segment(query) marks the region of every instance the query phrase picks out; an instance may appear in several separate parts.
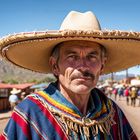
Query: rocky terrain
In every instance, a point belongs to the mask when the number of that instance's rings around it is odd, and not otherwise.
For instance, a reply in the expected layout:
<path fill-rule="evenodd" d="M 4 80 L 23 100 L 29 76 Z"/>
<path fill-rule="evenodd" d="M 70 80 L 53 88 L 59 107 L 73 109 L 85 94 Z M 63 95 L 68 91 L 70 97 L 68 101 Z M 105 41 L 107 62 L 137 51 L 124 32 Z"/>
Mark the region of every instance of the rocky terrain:
<path fill-rule="evenodd" d="M 14 65 L 3 60 L 0 60 L 0 81 L 4 81 L 13 80 L 21 82 L 33 81 L 38 80 L 42 80 L 46 78 L 46 77 L 50 77 L 50 73 L 49 75 L 45 74 L 40 74 L 42 73 L 33 72 L 28 70 L 22 69 L 24 68 L 20 68 L 16 66 L 14 66 Z"/>

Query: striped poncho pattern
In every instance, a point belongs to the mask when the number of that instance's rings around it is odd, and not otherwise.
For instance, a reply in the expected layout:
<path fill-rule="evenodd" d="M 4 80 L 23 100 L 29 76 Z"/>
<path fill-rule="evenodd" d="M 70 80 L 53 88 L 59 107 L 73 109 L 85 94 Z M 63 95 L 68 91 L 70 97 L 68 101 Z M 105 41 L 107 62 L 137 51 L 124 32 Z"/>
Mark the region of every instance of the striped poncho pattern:
<path fill-rule="evenodd" d="M 26 99 L 16 106 L 8 123 L 4 131 L 0 136 L 0 140 L 137 140 L 137 138 L 125 116 L 119 107 L 110 99 L 105 96 L 101 91 L 96 88 L 92 90 L 88 105 L 87 115 L 85 116 L 80 112 L 78 108 L 67 100 L 59 91 L 57 87 L 56 83 L 51 83 L 47 88 L 42 91 L 29 95 Z"/>

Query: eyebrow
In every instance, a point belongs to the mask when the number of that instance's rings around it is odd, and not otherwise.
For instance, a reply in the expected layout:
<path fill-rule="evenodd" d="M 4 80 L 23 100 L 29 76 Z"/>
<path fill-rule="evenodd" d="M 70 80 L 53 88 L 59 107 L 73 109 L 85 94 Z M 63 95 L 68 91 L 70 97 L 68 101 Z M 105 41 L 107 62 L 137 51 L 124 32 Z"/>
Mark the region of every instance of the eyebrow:
<path fill-rule="evenodd" d="M 88 54 L 99 55 L 99 52 L 97 51 L 92 51 Z"/>
<path fill-rule="evenodd" d="M 65 52 L 66 56 L 68 54 L 77 54 L 77 52 L 73 50 L 66 50 Z"/>

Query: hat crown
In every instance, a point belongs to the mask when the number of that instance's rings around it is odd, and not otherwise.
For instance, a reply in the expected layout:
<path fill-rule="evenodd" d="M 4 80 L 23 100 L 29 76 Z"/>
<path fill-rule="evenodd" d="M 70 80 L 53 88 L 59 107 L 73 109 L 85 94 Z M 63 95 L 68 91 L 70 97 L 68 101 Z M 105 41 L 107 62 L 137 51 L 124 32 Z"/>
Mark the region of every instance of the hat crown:
<path fill-rule="evenodd" d="M 98 20 L 94 14 L 90 11 L 83 13 L 82 13 L 75 11 L 71 11 L 65 18 L 62 24 L 61 25 L 60 30 L 101 30 L 101 28 Z"/>

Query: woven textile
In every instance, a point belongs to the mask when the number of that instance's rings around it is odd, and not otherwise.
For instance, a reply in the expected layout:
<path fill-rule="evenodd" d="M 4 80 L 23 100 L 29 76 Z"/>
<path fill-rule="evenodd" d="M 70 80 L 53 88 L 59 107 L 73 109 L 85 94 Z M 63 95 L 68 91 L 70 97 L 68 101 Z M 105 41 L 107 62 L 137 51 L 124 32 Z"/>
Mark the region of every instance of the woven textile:
<path fill-rule="evenodd" d="M 78 109 L 78 108 L 66 100 L 63 96 L 57 89 L 56 82 L 55 84 L 51 84 L 43 91 L 29 95 L 25 100 L 16 106 L 16 107 L 8 124 L 3 133 L 0 137 L 1 140 L 9 139 L 10 140 L 42 140 L 40 139 L 49 140 L 107 140 L 138 140 L 132 129 L 126 118 L 120 108 L 111 100 L 106 97 L 102 92 L 97 89 L 92 90 L 88 106 L 88 111 L 85 117 Z"/>

